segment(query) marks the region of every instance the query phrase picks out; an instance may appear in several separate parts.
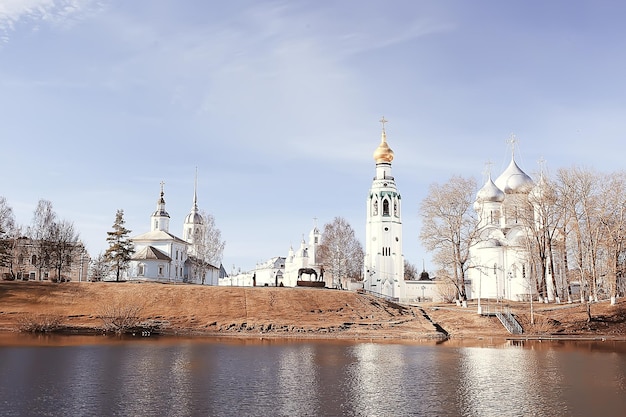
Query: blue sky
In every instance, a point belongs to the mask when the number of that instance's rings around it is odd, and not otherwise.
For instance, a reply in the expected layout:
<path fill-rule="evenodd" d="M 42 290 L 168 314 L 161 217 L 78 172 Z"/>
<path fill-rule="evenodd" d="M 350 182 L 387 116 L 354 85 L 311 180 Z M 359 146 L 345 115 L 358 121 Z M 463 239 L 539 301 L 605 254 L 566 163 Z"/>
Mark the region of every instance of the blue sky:
<path fill-rule="evenodd" d="M 49 199 L 60 217 L 73 221 L 92 256 L 103 250 L 117 209 L 124 209 L 127 225 L 136 235 L 147 231 L 162 180 L 171 221 L 170 232 L 181 235 L 183 219 L 192 207 L 194 175 L 197 166 L 199 207 L 213 214 L 226 244 L 223 263 L 229 272 L 234 264 L 245 270 L 273 256 L 284 256 L 312 227 L 315 217 L 320 227 L 338 215 L 347 219 L 364 245 L 365 202 L 375 169 L 372 153 L 380 141 L 380 117 L 385 116 L 389 144 L 396 154 L 392 168 L 403 199 L 404 255 L 410 262 L 430 268 L 430 256 L 419 243 L 419 206 L 432 182 L 445 182 L 453 175 L 473 176 L 482 183 L 486 161 L 492 161 L 494 177 L 505 168 L 511 156 L 506 141 L 513 132 L 518 139 L 518 163 L 530 175 L 538 170 L 537 161 L 544 157 L 549 171 L 575 165 L 611 172 L 624 169 L 623 141 L 626 130 L 626 30 L 623 24 L 626 8 L 620 1 L 511 1 L 233 1 L 225 2 L 154 0 L 0 0 L 0 194 L 6 197 L 20 224 L 28 225 L 39 198 Z"/>

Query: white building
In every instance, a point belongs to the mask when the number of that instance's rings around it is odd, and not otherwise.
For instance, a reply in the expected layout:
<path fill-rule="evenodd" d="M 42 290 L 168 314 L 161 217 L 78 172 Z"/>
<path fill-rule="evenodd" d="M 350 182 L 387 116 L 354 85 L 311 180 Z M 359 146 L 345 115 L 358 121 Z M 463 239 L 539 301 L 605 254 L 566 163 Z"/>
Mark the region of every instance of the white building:
<path fill-rule="evenodd" d="M 296 287 L 299 276 L 304 280 L 314 280 L 323 278 L 323 269 L 318 263 L 318 249 L 321 242 L 321 234 L 316 225 L 310 232 L 308 245 L 303 236 L 299 249 L 295 252 L 292 246 L 290 248 L 287 257 L 274 257 L 264 262 L 258 263 L 253 270 L 245 272 L 234 273 L 219 280 L 219 285 L 228 286 L 273 286 Z M 315 274 L 301 273 L 305 271 L 313 270 Z M 330 286 L 328 282 L 326 286 Z"/>
<path fill-rule="evenodd" d="M 470 259 L 472 266 L 468 271 L 468 278 L 471 282 L 471 292 L 474 298 L 496 298 L 512 300 L 528 300 L 531 289 L 531 277 L 528 253 L 524 243 L 527 235 L 523 217 L 528 218 L 529 214 L 522 211 L 528 209 L 528 197 L 535 187 L 535 183 L 516 163 L 513 151 L 510 163 L 503 173 L 493 182 L 490 174 L 484 186 L 477 193 L 474 208 L 478 215 L 480 232 L 479 242 L 470 249 Z"/>
<path fill-rule="evenodd" d="M 315 224 L 309 233 L 308 245 L 303 235 L 300 246 L 297 251 L 290 247 L 285 263 L 285 269 L 284 276 L 285 286 L 297 286 L 297 282 L 299 278 L 303 280 L 320 280 L 332 278 L 328 274 L 324 275 L 325 273 L 322 267 L 319 263 L 318 254 L 318 250 L 321 243 L 322 235 Z M 326 287 L 331 287 L 333 282 L 326 282 Z"/>
<path fill-rule="evenodd" d="M 404 279 L 404 259 L 402 251 L 402 244 L 401 197 L 397 189 L 394 177 L 391 172 L 391 163 L 394 157 L 394 153 L 387 143 L 384 125 L 386 121 L 383 117 L 381 121 L 383 125 L 380 145 L 374 152 L 373 156 L 376 163 L 376 173 L 367 199 L 366 240 L 363 287 L 365 291 L 392 299 L 402 300 L 406 299 L 406 287 Z"/>
<path fill-rule="evenodd" d="M 201 260 L 201 238 L 203 231 L 204 223 L 197 206 L 197 185 L 194 189 L 194 194 L 192 210 L 185 220 L 183 227 L 184 240 L 169 232 L 170 216 L 165 208 L 163 183 L 161 183 L 161 190 L 156 209 L 150 219 L 151 230 L 147 232 L 132 238 L 135 248 L 135 252 L 131 260 L 128 270 L 128 278 L 132 279 L 167 282 L 183 282 L 217 286 L 220 272 L 220 268 Z"/>

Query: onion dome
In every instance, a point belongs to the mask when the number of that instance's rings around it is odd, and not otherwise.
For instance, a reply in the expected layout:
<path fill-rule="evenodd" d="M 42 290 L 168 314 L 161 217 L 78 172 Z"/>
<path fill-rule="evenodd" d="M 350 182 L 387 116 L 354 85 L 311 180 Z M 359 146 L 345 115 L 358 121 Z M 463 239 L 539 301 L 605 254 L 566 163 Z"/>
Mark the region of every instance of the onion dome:
<path fill-rule="evenodd" d="M 197 208 L 196 210 L 191 209 L 193 210 L 187 215 L 185 219 L 185 223 L 190 224 L 203 224 L 203 219 L 199 212 L 198 214 Z"/>
<path fill-rule="evenodd" d="M 478 192 L 476 197 L 476 201 L 481 203 L 486 202 L 503 202 L 505 198 L 505 195 L 503 191 L 495 185 L 490 176 L 482 188 Z"/>
<path fill-rule="evenodd" d="M 152 216 L 155 217 L 165 217 L 169 218 L 170 217 L 165 208 L 164 191 L 163 187 L 164 183 L 161 183 L 161 188 L 160 197 L 157 201 L 157 207 L 155 211 Z"/>
<path fill-rule="evenodd" d="M 533 180 L 519 168 L 513 157 L 511 162 L 504 172 L 495 180 L 495 185 L 506 194 L 527 194 L 533 188 L 534 184 Z"/>
<path fill-rule="evenodd" d="M 383 127 L 381 138 L 381 143 L 374 152 L 373 156 L 377 164 L 378 163 L 391 163 L 394 157 L 394 153 L 387 143 L 386 138 L 386 133 Z"/>

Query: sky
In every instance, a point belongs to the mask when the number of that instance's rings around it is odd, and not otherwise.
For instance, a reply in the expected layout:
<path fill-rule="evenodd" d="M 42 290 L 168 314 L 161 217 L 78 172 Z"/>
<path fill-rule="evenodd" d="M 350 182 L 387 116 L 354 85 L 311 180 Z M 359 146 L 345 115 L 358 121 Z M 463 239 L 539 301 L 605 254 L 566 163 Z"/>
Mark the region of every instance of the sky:
<path fill-rule="evenodd" d="M 192 206 L 195 172 L 198 168 L 198 207 L 212 214 L 226 244 L 223 261 L 226 270 L 248 270 L 273 256 L 286 256 L 290 246 L 297 248 L 316 222 L 320 229 L 336 217 L 345 217 L 365 247 L 366 198 L 376 169 L 372 154 L 380 142 L 382 115 L 386 120 L 387 141 L 396 154 L 392 168 L 402 199 L 404 257 L 419 268 L 433 269 L 430 254 L 420 245 L 420 205 L 430 186 L 458 175 L 484 182 L 487 161 L 495 178 L 509 164 L 511 151 L 507 142 L 513 133 L 517 139 L 515 160 L 531 176 L 539 170 L 538 161 L 544 159 L 548 172 L 576 165 L 610 173 L 623 169 L 626 126 L 626 4 L 620 1 L 453 1 L 394 0 L 293 1 L 113 0 L 0 0 L 0 191 L 14 211 L 18 225 L 29 225 L 39 199 L 50 200 L 59 217 L 73 222 L 92 257 L 106 249 L 106 232 L 111 230 L 117 209 L 123 209 L 127 226 L 134 236 L 148 231 L 163 180 L 171 233 L 181 236 L 183 223 Z"/>

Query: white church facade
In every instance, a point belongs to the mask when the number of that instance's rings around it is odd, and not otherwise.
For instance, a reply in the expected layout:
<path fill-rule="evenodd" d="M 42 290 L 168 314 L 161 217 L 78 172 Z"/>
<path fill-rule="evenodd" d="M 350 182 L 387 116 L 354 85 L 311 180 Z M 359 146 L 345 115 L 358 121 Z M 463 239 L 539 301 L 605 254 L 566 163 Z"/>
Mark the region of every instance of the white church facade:
<path fill-rule="evenodd" d="M 540 192 L 541 180 L 538 185 L 516 164 L 514 150 L 509 165 L 494 182 L 489 174 L 487 181 L 477 193 L 474 206 L 479 222 L 479 238 L 470 250 L 470 258 L 471 266 L 468 271 L 468 278 L 471 283 L 471 292 L 475 298 L 505 299 L 515 301 L 529 300 L 531 296 L 537 296 L 532 281 L 531 263 L 526 243 L 529 230 L 528 220 L 533 218 L 532 208 L 529 202 L 529 194 Z M 549 294 L 554 294 L 550 279 L 548 287 Z"/>
<path fill-rule="evenodd" d="M 206 285 L 218 285 L 220 267 L 209 264 L 202 259 L 201 250 L 201 237 L 203 233 L 204 221 L 198 209 L 197 200 L 197 184 L 195 185 L 192 209 L 185 219 L 183 226 L 183 239 L 169 232 L 170 216 L 165 207 L 163 183 L 161 183 L 161 190 L 156 209 L 150 217 L 150 231 L 131 238 L 134 244 L 135 252 L 131 260 L 127 273 L 130 280 L 138 280 L 183 283 L 190 283 Z"/>

